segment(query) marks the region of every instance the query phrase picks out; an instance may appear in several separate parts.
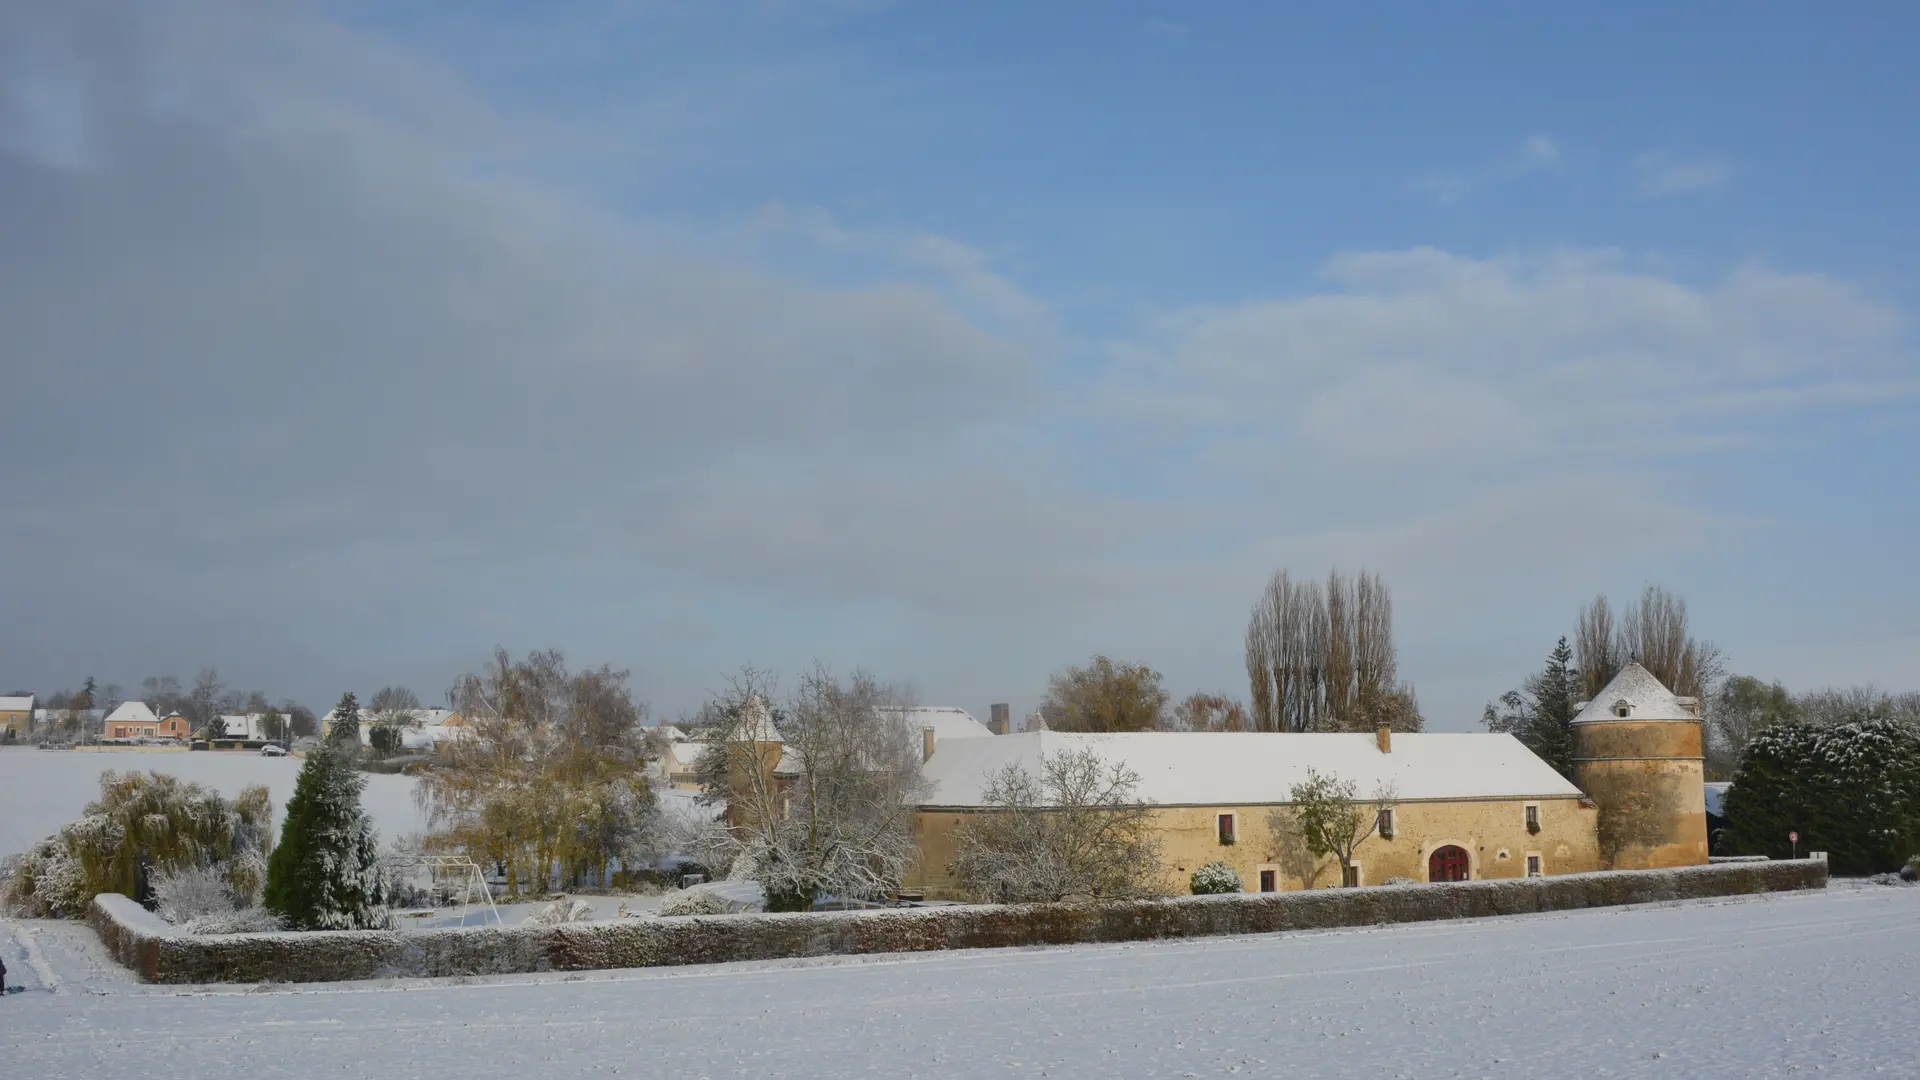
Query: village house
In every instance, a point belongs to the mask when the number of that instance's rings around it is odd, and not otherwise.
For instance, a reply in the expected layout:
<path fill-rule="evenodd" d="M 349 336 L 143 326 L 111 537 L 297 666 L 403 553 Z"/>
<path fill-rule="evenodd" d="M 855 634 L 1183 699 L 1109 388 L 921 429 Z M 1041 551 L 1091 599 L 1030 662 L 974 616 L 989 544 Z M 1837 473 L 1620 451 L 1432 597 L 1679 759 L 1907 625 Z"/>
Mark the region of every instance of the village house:
<path fill-rule="evenodd" d="M 655 747 L 658 757 L 653 766 L 653 780 L 670 790 L 699 791 L 698 762 L 713 744 L 692 737 L 678 726 L 662 724 L 654 729 Z M 923 740 L 923 746 L 930 746 L 939 740 L 993 735 L 991 729 L 962 708 L 913 706 L 909 707 L 883 707 L 879 712 L 900 715 L 909 730 Z M 770 723 L 763 726 L 760 741 L 781 744 L 780 758 L 773 775 L 776 780 L 788 780 L 800 774 L 798 764 Z"/>
<path fill-rule="evenodd" d="M 430 749 L 444 741 L 466 737 L 472 734 L 470 721 L 455 710 L 442 708 L 420 708 L 406 711 L 406 720 L 400 727 L 401 747 L 405 749 Z M 359 738 L 362 745 L 370 748 L 373 729 L 385 722 L 379 714 L 370 709 L 363 708 L 358 711 Z M 319 721 L 322 740 L 330 739 L 338 710 L 329 710 Z"/>
<path fill-rule="evenodd" d="M 32 730 L 36 733 L 90 733 L 98 731 L 105 715 L 105 709 L 89 709 L 75 710 L 69 709 L 35 708 L 33 715 Z"/>
<path fill-rule="evenodd" d="M 177 712 L 171 712 L 164 716 L 158 716 L 143 701 L 126 701 L 119 706 L 103 720 L 103 737 L 111 740 L 134 739 L 185 740 L 189 734 L 189 725 L 186 719 Z"/>
<path fill-rule="evenodd" d="M 1190 872 L 1216 859 L 1234 866 L 1249 890 L 1276 891 L 1340 885 L 1343 871 L 1331 860 L 1311 860 L 1274 833 L 1268 818 L 1288 805 L 1292 787 L 1313 772 L 1353 783 L 1360 800 L 1391 789 L 1392 805 L 1356 852 L 1353 884 L 1476 880 L 1699 864 L 1707 862 L 1701 726 L 1696 702 L 1673 695 L 1639 664 L 1630 664 L 1576 717 L 1575 782 L 1569 782 L 1510 735 L 1473 733 L 1284 734 L 1151 732 L 1084 734 L 1031 730 L 1017 734 L 942 738 L 928 731 L 924 771 L 931 789 L 916 811 L 915 828 L 921 859 L 904 885 L 934 898 L 954 897 L 955 829 L 971 815 L 994 812 L 981 796 L 990 775 L 1013 764 L 1038 777 L 1044 757 L 1085 747 L 1136 772 L 1161 847 L 1165 890 L 1184 893 Z"/>
<path fill-rule="evenodd" d="M 0 740 L 14 741 L 28 737 L 34 731 L 34 710 L 35 696 L 31 694 L 0 697 Z"/>

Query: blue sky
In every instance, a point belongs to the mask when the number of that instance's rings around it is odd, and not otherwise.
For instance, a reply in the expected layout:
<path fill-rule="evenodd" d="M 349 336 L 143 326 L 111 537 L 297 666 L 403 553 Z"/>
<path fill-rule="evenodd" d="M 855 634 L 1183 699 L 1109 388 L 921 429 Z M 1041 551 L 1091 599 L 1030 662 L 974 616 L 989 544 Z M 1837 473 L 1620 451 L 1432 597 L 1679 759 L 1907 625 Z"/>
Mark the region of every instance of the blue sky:
<path fill-rule="evenodd" d="M 1540 660 L 1585 598 L 1660 582 L 1682 594 L 1735 669 L 1789 682 L 1910 684 L 1920 649 L 1913 492 L 1920 431 L 1911 41 L 1920 19 L 1907 5 L 1612 5 L 1600 10 L 1404 5 L 1305 16 L 1255 4 L 594 3 L 555 5 L 168 0 L 132 12 L 108 3 L 30 3 L 0 13 L 0 237 L 0 318 L 16 332 L 4 363 L 30 415 L 0 433 L 0 483 L 17 512 L 0 529 L 6 682 L 43 689 L 216 665 L 234 682 L 310 701 L 403 681 L 431 696 L 496 643 L 634 667 L 638 691 L 671 715 L 749 660 L 791 673 L 814 659 L 912 681 L 930 702 L 1032 706 L 1049 672 L 1098 650 L 1160 667 L 1173 691 L 1244 690 L 1238 637 L 1266 574 L 1370 566 L 1396 589 L 1402 661 L 1435 728 L 1460 729 Z"/>

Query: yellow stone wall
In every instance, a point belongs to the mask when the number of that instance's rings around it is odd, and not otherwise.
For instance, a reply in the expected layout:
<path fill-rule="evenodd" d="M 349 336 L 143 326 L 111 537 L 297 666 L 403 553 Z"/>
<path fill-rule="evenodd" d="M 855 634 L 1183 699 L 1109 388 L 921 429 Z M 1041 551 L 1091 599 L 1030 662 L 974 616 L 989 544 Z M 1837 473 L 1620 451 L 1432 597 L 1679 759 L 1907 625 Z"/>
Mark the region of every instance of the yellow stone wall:
<path fill-rule="evenodd" d="M 1597 834 L 1604 865 L 1614 869 L 1644 869 L 1707 864 L 1709 848 L 1705 814 L 1702 725 L 1696 721 L 1617 721 L 1586 722 L 1574 727 L 1575 782 L 1600 808 Z"/>
<path fill-rule="evenodd" d="M 1541 855 L 1543 873 L 1551 875 L 1601 870 L 1595 809 L 1570 796 L 1550 799 L 1461 800 L 1406 802 L 1397 805 L 1394 839 L 1371 836 L 1355 851 L 1362 884 L 1378 884 L 1397 876 L 1426 881 L 1428 856 L 1437 848 L 1451 844 L 1467 850 L 1472 879 L 1523 877 L 1528 854 Z M 1261 869 L 1275 869 L 1278 888 L 1286 891 L 1308 887 L 1303 875 L 1291 871 L 1294 864 L 1283 860 L 1268 822 L 1271 805 L 1158 807 L 1151 814 L 1162 846 L 1163 886 L 1170 893 L 1188 893 L 1190 873 L 1209 862 L 1222 859 L 1237 868 L 1248 892 L 1258 890 Z M 931 898 L 957 898 L 950 867 L 954 857 L 954 830 L 971 812 L 921 811 L 914 822 L 922 861 L 905 882 L 906 888 L 923 890 Z M 1218 841 L 1218 815 L 1234 813 L 1236 842 L 1226 846 Z M 1324 887 L 1338 884 L 1341 876 L 1333 859 L 1325 859 L 1313 884 Z M 1525 805 L 1538 804 L 1541 832 L 1532 835 L 1526 828 Z"/>

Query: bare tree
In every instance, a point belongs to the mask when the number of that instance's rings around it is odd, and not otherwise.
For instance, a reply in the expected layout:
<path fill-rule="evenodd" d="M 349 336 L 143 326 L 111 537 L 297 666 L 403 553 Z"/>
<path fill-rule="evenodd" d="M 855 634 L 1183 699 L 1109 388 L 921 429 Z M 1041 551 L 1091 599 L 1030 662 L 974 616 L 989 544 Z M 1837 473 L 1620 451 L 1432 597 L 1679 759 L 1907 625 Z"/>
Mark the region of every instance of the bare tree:
<path fill-rule="evenodd" d="M 1236 732 L 1253 730 L 1250 717 L 1244 704 L 1221 694 L 1194 693 L 1178 704 L 1169 715 L 1164 725 L 1165 730 L 1199 732 Z"/>
<path fill-rule="evenodd" d="M 1677 695 L 1699 697 L 1706 705 L 1725 673 L 1723 656 L 1715 646 L 1691 636 L 1686 602 L 1661 586 L 1650 584 L 1616 621 L 1606 596 L 1598 596 L 1580 612 L 1576 620 L 1575 653 L 1585 698 L 1592 700 L 1628 661 L 1638 662 Z"/>
<path fill-rule="evenodd" d="M 1397 680 L 1397 656 L 1392 637 L 1392 594 L 1377 576 L 1362 572 L 1355 580 L 1331 570 L 1324 588 L 1318 582 L 1297 582 L 1284 570 L 1276 572 L 1250 614 L 1244 650 L 1252 697 L 1251 719 L 1256 730 L 1297 732 L 1369 730 L 1379 726 L 1417 732 L 1423 724 L 1412 688 Z"/>
<path fill-rule="evenodd" d="M 1043 757 L 1038 778 L 1016 762 L 989 776 L 983 794 L 984 809 L 963 822 L 956 832 L 956 859 L 952 870 L 965 892 L 976 899 L 1001 902 L 1056 901 L 1072 898 L 1109 899 L 1149 895 L 1156 891 L 1163 871 L 1158 844 L 1151 827 L 1151 806 L 1137 799 L 1140 776 L 1121 762 L 1106 762 L 1093 747 L 1085 747 Z"/>
<path fill-rule="evenodd" d="M 1574 639 L 1575 660 L 1579 670 L 1584 696 L 1588 701 L 1594 698 L 1625 664 L 1625 657 L 1616 652 L 1617 644 L 1616 629 L 1610 603 L 1604 595 L 1598 595 L 1587 605 L 1577 615 Z"/>
<path fill-rule="evenodd" d="M 1048 693 L 1040 709 L 1050 729 L 1058 731 L 1109 732 L 1151 730 L 1163 725 L 1169 695 L 1162 687 L 1160 673 L 1144 665 L 1117 664 L 1106 656 L 1096 654 L 1086 667 L 1071 667 L 1051 677 Z"/>
<path fill-rule="evenodd" d="M 294 738 L 318 735 L 319 730 L 318 720 L 310 709 L 288 698 L 280 703 L 278 710 L 287 717 L 289 735 Z"/>
<path fill-rule="evenodd" d="M 399 749 L 404 732 L 420 727 L 421 703 L 416 694 L 408 688 L 399 686 L 386 686 L 375 692 L 368 705 L 373 719 L 371 741 L 375 748 L 384 752 L 390 752 Z"/>
<path fill-rule="evenodd" d="M 215 668 L 209 667 L 201 670 L 196 678 L 193 688 L 186 696 L 186 717 L 193 726 L 213 728 L 229 691 Z M 215 730 L 216 737 L 224 732 Z"/>
<path fill-rule="evenodd" d="M 1870 685 L 1841 688 L 1828 688 L 1806 692 L 1792 702 L 1795 714 L 1818 726 L 1835 726 L 1878 718 L 1902 720 L 1911 723 L 1920 722 L 1920 692 L 1890 694 Z"/>
<path fill-rule="evenodd" d="M 1342 885 L 1350 886 L 1359 884 L 1352 859 L 1358 847 L 1378 830 L 1383 819 L 1397 802 L 1397 793 L 1391 784 L 1382 782 L 1369 803 L 1357 800 L 1355 783 L 1309 770 L 1307 779 L 1291 787 L 1290 800 L 1294 825 L 1303 837 L 1308 850 L 1315 857 L 1332 856 L 1342 871 Z"/>
<path fill-rule="evenodd" d="M 736 863 L 744 861 L 760 884 L 769 910 L 806 910 L 819 898 L 872 899 L 893 893 L 916 855 L 911 815 L 923 789 L 920 740 L 904 719 L 910 703 L 905 692 L 858 671 L 843 682 L 822 665 L 813 668 L 783 705 L 773 704 L 771 679 L 749 669 L 707 711 L 711 747 L 698 762 L 705 800 L 726 805 Z"/>
<path fill-rule="evenodd" d="M 158 716 L 165 716 L 171 713 L 187 714 L 191 707 L 188 697 L 177 678 L 173 676 L 149 676 L 141 682 L 141 699 Z"/>

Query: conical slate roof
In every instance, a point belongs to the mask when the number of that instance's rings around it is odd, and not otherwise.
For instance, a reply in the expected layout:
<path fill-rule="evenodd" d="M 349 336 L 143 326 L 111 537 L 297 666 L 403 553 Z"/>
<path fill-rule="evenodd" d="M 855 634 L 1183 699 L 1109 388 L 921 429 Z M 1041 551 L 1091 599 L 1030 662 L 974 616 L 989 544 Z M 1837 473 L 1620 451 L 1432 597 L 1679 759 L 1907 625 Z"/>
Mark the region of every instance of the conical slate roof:
<path fill-rule="evenodd" d="M 1573 723 L 1631 720 L 1698 720 L 1694 712 L 1643 666 L 1636 662 L 1629 662 L 1574 719 Z M 1625 705 L 1625 716 L 1617 709 Z"/>

